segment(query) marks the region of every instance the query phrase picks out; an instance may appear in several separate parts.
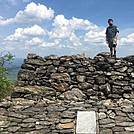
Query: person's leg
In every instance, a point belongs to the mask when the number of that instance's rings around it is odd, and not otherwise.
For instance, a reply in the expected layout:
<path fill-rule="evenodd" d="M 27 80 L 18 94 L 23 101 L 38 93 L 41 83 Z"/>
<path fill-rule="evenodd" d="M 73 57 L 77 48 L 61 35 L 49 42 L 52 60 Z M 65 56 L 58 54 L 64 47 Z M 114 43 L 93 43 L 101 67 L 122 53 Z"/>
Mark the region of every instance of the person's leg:
<path fill-rule="evenodd" d="M 114 55 L 116 58 L 116 45 L 114 48 Z"/>
<path fill-rule="evenodd" d="M 113 55 L 113 49 L 114 48 L 110 47 L 110 52 L 112 58 Z"/>
<path fill-rule="evenodd" d="M 110 40 L 109 42 L 110 54 L 111 58 L 113 55 L 113 51 L 112 42 Z"/>

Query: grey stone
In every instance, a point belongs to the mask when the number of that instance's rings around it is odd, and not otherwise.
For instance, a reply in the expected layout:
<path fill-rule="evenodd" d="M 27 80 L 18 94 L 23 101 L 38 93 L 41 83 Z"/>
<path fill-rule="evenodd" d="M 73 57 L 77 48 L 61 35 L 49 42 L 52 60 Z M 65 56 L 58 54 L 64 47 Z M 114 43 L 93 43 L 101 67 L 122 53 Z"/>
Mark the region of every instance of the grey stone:
<path fill-rule="evenodd" d="M 100 134 L 113 134 L 111 129 L 104 129 L 106 130 L 102 130 L 101 129 Z"/>
<path fill-rule="evenodd" d="M 82 133 L 86 134 L 93 133 L 91 134 L 96 134 L 96 113 L 93 111 L 78 111 L 77 113 L 77 117 L 76 130 L 76 134 L 82 134 Z"/>
<path fill-rule="evenodd" d="M 77 76 L 77 81 L 80 82 L 84 82 L 85 80 L 85 76 L 79 76 L 81 75 Z"/>
<path fill-rule="evenodd" d="M 64 82 L 59 84 L 57 83 L 51 83 L 51 86 L 56 89 L 56 90 L 60 92 L 64 92 L 68 90 L 69 86 L 68 83 Z"/>
<path fill-rule="evenodd" d="M 104 119 L 99 120 L 99 124 L 103 125 L 112 123 L 116 122 L 112 119 L 108 118 Z"/>
<path fill-rule="evenodd" d="M 46 67 L 42 66 L 36 69 L 36 74 L 45 74 L 46 72 Z"/>
<path fill-rule="evenodd" d="M 103 119 L 106 118 L 106 114 L 103 112 L 101 112 L 98 114 L 99 118 L 99 119 Z"/>
<path fill-rule="evenodd" d="M 50 96 L 55 96 L 56 95 L 56 91 L 52 88 L 44 86 L 27 86 L 21 87 L 17 86 L 14 88 L 14 92 L 21 92 L 22 94 L 25 93 L 37 94 L 47 96 L 45 97 Z"/>
<path fill-rule="evenodd" d="M 36 65 L 42 66 L 45 65 L 45 61 L 42 59 L 26 59 L 25 62 L 25 64 Z"/>
<path fill-rule="evenodd" d="M 56 79 L 66 81 L 70 81 L 71 80 L 69 74 L 67 73 L 52 73 L 51 76 L 52 79 Z"/>
<path fill-rule="evenodd" d="M 92 89 L 88 89 L 87 91 L 87 95 L 90 96 L 92 95 L 96 95 L 96 91 Z"/>
<path fill-rule="evenodd" d="M 11 106 L 11 102 L 9 101 L 5 101 L 7 102 L 0 102 L 0 107 L 9 108 Z"/>
<path fill-rule="evenodd" d="M 15 122 L 19 123 L 22 122 L 22 119 L 17 118 L 13 117 L 8 117 L 8 121 Z"/>
<path fill-rule="evenodd" d="M 129 127 L 130 126 L 134 126 L 134 122 L 123 122 L 119 123 L 116 123 L 116 125 L 121 126 Z"/>
<path fill-rule="evenodd" d="M 114 112 L 111 112 L 109 115 L 110 118 L 113 119 L 114 119 L 116 115 L 115 114 Z"/>
<path fill-rule="evenodd" d="M 58 56 L 56 55 L 51 54 L 51 55 L 44 57 L 45 59 L 50 60 L 57 60 L 58 58 Z"/>
<path fill-rule="evenodd" d="M 39 56 L 37 54 L 33 53 L 29 53 L 27 56 L 28 59 L 37 59 Z"/>
<path fill-rule="evenodd" d="M 96 69 L 94 67 L 90 66 L 89 65 L 88 69 L 90 72 L 94 72 Z"/>
<path fill-rule="evenodd" d="M 19 71 L 18 74 L 18 80 L 26 81 L 30 81 L 34 79 L 35 75 L 33 70 L 32 70 L 23 69 Z"/>
<path fill-rule="evenodd" d="M 132 113 L 127 113 L 128 117 L 134 121 L 134 114 Z"/>
<path fill-rule="evenodd" d="M 111 91 L 111 86 L 107 83 L 108 84 L 100 85 L 99 88 L 107 97 L 108 93 L 109 95 Z"/>
<path fill-rule="evenodd" d="M 8 127 L 8 131 L 11 132 L 15 132 L 21 128 L 19 127 Z"/>
<path fill-rule="evenodd" d="M 134 72 L 131 73 L 132 78 L 134 78 Z"/>
<path fill-rule="evenodd" d="M 103 76 L 99 76 L 95 78 L 97 84 L 105 84 L 105 77 Z"/>
<path fill-rule="evenodd" d="M 112 58 L 107 58 L 106 61 L 107 59 L 108 63 L 112 64 L 116 63 L 116 60 Z"/>
<path fill-rule="evenodd" d="M 134 55 L 129 55 L 131 56 L 127 56 L 123 58 L 125 60 L 133 63 L 134 65 Z"/>
<path fill-rule="evenodd" d="M 26 64 L 22 64 L 21 67 L 22 69 L 35 70 L 36 68 L 32 65 Z"/>
<path fill-rule="evenodd" d="M 76 117 L 75 112 L 64 111 L 61 115 L 62 118 L 66 118 L 73 119 Z"/>
<path fill-rule="evenodd" d="M 131 107 L 127 108 L 123 108 L 122 111 L 127 113 L 131 112 L 129 113 L 134 113 L 134 109 Z"/>
<path fill-rule="evenodd" d="M 28 119 L 24 119 L 23 122 L 29 123 L 33 123 L 37 121 L 37 119 L 31 118 L 26 118 Z"/>
<path fill-rule="evenodd" d="M 98 56 L 102 56 L 103 57 L 110 58 L 110 54 L 111 56 L 110 52 L 102 52 L 96 55 Z"/>
<path fill-rule="evenodd" d="M 11 111 L 8 115 L 8 117 L 14 117 L 22 119 L 28 118 L 28 115 L 24 115 L 12 112 Z"/>
<path fill-rule="evenodd" d="M 114 127 L 111 129 L 115 132 L 123 132 L 124 131 L 124 127 Z"/>
<path fill-rule="evenodd" d="M 81 90 L 77 88 L 73 88 L 73 89 L 64 93 L 64 95 L 65 99 L 70 100 L 77 100 L 86 98 L 86 96 Z"/>
<path fill-rule="evenodd" d="M 52 73 L 56 73 L 57 71 L 57 67 L 56 67 L 52 65 L 47 67 L 47 72 Z"/>
<path fill-rule="evenodd" d="M 115 123 L 109 123 L 111 124 L 99 125 L 100 128 L 111 128 L 115 127 Z"/>
<path fill-rule="evenodd" d="M 78 86 L 81 90 L 90 89 L 88 88 L 93 88 L 93 85 L 89 83 L 85 82 L 81 83 L 79 83 Z"/>
<path fill-rule="evenodd" d="M 134 126 L 130 127 L 125 127 L 126 132 L 127 131 L 134 132 Z"/>
<path fill-rule="evenodd" d="M 129 68 L 127 66 L 120 68 L 116 69 L 117 71 L 122 72 L 124 72 Z"/>
<path fill-rule="evenodd" d="M 124 121 L 128 122 L 131 121 L 129 122 L 133 121 L 129 118 L 128 117 L 116 116 L 115 119 L 116 122 L 126 122 Z"/>
<path fill-rule="evenodd" d="M 133 134 L 133 132 L 125 131 L 123 132 L 116 132 L 113 134 Z"/>
<path fill-rule="evenodd" d="M 32 122 L 28 123 L 21 123 L 18 125 L 24 128 L 28 128 L 35 127 L 35 123 L 30 123 Z"/>
<path fill-rule="evenodd" d="M 85 68 L 79 68 L 76 70 L 80 73 L 83 73 L 87 71 L 87 69 Z"/>

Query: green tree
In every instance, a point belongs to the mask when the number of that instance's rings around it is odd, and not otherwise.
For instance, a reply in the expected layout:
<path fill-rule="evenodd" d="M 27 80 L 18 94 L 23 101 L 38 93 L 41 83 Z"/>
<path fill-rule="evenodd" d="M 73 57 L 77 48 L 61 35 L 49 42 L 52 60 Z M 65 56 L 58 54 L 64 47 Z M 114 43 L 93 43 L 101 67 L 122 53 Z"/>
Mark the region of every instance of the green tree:
<path fill-rule="evenodd" d="M 6 69 L 5 64 L 11 64 L 11 60 L 12 61 L 14 56 L 10 53 L 5 54 L 1 53 L 0 56 L 0 100 L 5 96 L 9 94 L 13 90 L 14 84 L 10 82 L 11 81 L 7 79 L 7 76 L 9 72 L 7 68 Z"/>

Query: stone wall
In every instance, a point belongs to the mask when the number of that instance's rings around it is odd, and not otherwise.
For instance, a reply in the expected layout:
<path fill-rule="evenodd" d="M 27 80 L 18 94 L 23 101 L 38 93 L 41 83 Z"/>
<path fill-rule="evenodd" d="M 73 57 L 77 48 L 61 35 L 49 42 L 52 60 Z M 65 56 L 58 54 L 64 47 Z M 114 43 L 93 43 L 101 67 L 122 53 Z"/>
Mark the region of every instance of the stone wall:
<path fill-rule="evenodd" d="M 0 104 L 0 134 L 13 134 L 11 133 L 19 134 L 74 134 L 76 127 L 77 111 L 95 111 L 97 118 L 97 134 L 134 134 L 134 56 L 129 56 L 122 58 L 113 59 L 108 52 L 102 52 L 93 58 L 85 57 L 80 55 L 64 56 L 58 57 L 55 55 L 51 55 L 43 58 L 35 54 L 28 54 L 27 59 L 25 59 L 18 74 L 18 79 L 16 83 L 16 86 L 12 95 L 4 99 Z"/>

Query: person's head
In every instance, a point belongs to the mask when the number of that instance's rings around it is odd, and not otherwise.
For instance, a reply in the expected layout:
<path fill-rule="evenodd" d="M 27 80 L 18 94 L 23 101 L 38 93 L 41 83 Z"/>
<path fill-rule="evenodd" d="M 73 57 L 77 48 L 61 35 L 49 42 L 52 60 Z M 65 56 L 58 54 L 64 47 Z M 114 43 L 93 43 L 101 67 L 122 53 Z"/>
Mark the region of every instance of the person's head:
<path fill-rule="evenodd" d="M 108 23 L 111 27 L 113 25 L 113 21 L 114 20 L 110 19 L 109 18 Z"/>

